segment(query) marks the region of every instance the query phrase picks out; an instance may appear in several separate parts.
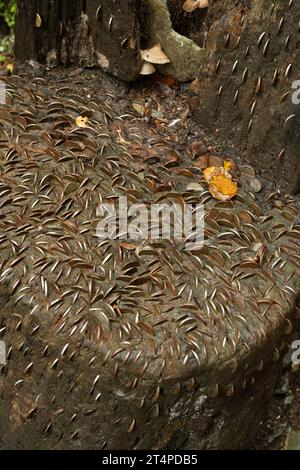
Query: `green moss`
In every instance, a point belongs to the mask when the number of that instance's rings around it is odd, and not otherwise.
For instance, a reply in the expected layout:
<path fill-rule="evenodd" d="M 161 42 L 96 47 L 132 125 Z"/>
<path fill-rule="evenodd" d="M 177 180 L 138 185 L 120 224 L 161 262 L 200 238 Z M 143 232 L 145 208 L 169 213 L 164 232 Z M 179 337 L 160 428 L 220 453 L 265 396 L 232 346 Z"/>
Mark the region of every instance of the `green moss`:
<path fill-rule="evenodd" d="M 151 47 L 155 43 L 160 43 L 164 51 L 172 63 L 157 67 L 161 73 L 169 74 L 181 81 L 186 81 L 194 79 L 197 75 L 203 59 L 204 51 L 190 39 L 174 31 L 166 1 L 167 0 L 145 0 L 146 11 L 145 20 L 146 36 L 152 39 Z"/>
<path fill-rule="evenodd" d="M 16 4 L 16 0 L 10 0 L 8 1 L 0 0 L 0 15 L 3 19 L 4 17 L 5 22 L 9 29 L 13 28 L 15 24 Z"/>

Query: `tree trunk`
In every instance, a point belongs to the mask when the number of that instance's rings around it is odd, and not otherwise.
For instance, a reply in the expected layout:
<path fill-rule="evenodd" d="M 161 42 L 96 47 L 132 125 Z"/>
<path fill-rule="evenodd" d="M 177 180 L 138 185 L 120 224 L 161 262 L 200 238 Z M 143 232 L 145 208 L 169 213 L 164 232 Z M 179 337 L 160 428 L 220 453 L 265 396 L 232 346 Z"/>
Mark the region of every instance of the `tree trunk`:
<path fill-rule="evenodd" d="M 139 45 L 138 0 L 102 0 L 98 2 L 91 0 L 65 0 L 59 1 L 47 0 L 17 0 L 16 33 L 16 44 L 15 49 L 16 59 L 21 62 L 31 60 L 50 66 L 59 65 L 100 66 L 105 70 L 117 75 L 124 80 L 132 80 L 136 78 L 140 70 Z"/>
<path fill-rule="evenodd" d="M 17 0 L 16 35 L 16 45 L 15 49 L 16 59 L 21 62 L 32 61 L 51 66 L 59 65 L 98 66 L 124 80 L 129 81 L 135 80 L 139 75 L 141 64 L 140 49 L 150 47 L 160 42 L 172 64 L 157 67 L 161 73 L 170 74 L 180 81 L 195 79 L 202 60 L 204 39 L 206 10 L 184 13 L 181 0 L 63 0 L 59 1 L 49 0 Z"/>
<path fill-rule="evenodd" d="M 300 61 L 299 38 L 299 27 L 300 7 L 299 2 L 266 0 L 241 1 L 227 0 L 214 0 L 209 11 L 211 22 L 207 37 L 206 54 L 199 74 L 200 90 L 198 105 L 195 115 L 199 123 L 220 138 L 224 149 L 236 155 L 245 155 L 258 169 L 264 182 L 273 181 L 287 193 L 300 191 L 300 160 L 299 156 L 300 140 L 300 107 L 293 102 L 293 82 L 299 79 L 298 68 Z M 294 93 L 294 102 L 300 94 Z"/>

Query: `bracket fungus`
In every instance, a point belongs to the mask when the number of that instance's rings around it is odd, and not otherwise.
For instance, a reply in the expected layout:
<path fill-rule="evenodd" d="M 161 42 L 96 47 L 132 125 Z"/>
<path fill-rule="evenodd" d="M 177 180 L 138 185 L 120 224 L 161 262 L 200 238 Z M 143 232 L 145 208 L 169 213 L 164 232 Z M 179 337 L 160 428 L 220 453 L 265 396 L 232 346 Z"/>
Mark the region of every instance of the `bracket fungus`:
<path fill-rule="evenodd" d="M 42 20 L 41 16 L 37 13 L 36 12 L 35 19 L 35 24 L 36 28 L 40 28 L 42 25 Z"/>
<path fill-rule="evenodd" d="M 209 0 L 185 0 L 183 4 L 183 10 L 187 12 L 191 12 L 197 9 L 198 8 L 202 9 L 203 8 L 208 8 L 210 3 Z"/>
<path fill-rule="evenodd" d="M 143 61 L 142 64 L 140 71 L 140 75 L 149 75 L 153 74 L 156 70 L 155 66 L 151 63 L 147 61 Z"/>
<path fill-rule="evenodd" d="M 171 62 L 170 60 L 163 50 L 160 44 L 157 44 L 152 47 L 148 49 L 142 50 L 141 51 L 141 55 L 142 59 L 153 64 L 159 64 L 161 65 L 166 64 Z"/>

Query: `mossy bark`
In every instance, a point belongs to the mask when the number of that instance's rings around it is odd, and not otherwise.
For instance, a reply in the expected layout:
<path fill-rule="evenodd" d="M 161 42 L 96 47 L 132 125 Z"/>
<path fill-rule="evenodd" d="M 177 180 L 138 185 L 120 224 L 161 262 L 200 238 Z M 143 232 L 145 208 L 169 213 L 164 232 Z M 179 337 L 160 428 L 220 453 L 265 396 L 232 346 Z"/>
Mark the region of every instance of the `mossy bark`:
<path fill-rule="evenodd" d="M 191 80 L 196 77 L 204 55 L 204 49 L 201 48 L 189 38 L 180 34 L 173 29 L 170 14 L 166 0 L 144 0 L 144 23 L 143 28 L 146 37 L 149 41 L 149 47 L 156 43 L 160 43 L 171 62 L 158 68 L 163 73 L 169 74 L 181 81 Z"/>

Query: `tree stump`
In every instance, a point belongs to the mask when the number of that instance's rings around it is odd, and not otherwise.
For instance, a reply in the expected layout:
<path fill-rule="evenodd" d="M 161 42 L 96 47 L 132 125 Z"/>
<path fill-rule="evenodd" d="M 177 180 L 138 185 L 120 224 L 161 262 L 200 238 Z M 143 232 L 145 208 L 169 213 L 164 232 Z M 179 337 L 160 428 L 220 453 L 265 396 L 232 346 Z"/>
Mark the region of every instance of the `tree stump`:
<path fill-rule="evenodd" d="M 157 68 L 162 73 L 169 74 L 181 81 L 195 79 L 202 61 L 204 36 L 203 26 L 206 12 L 188 14 L 183 11 L 181 0 L 173 2 L 162 0 L 98 0 L 63 0 L 59 2 L 36 0 L 17 0 L 16 33 L 16 44 L 15 51 L 17 62 L 32 61 L 52 67 L 58 65 L 88 67 L 97 66 L 125 81 L 132 81 L 138 78 L 142 62 L 140 52 L 141 48 L 150 47 L 157 43 L 161 44 L 172 63 Z M 184 18 L 184 22 L 181 26 L 180 18 Z M 190 31 L 192 37 L 187 37 Z M 172 20 L 176 29 L 173 29 Z"/>
<path fill-rule="evenodd" d="M 11 449 L 237 449 L 251 446 L 272 393 L 280 366 L 273 361 L 281 358 L 287 334 L 291 332 L 294 305 L 300 292 L 298 254 L 300 247 L 299 211 L 293 205 L 264 212 L 258 207 L 252 194 L 242 187 L 233 203 L 207 199 L 207 190 L 191 192 L 186 189 L 186 162 L 182 157 L 175 168 L 167 167 L 168 157 L 177 147 L 160 134 L 154 148 L 136 146 L 136 115 L 127 114 L 121 121 L 115 92 L 108 101 L 104 90 L 95 96 L 82 75 L 70 84 L 67 71 L 63 82 L 50 86 L 39 78 L 31 83 L 24 77 L 9 76 L 8 103 L 1 106 L 2 147 L 0 157 L 0 251 L 0 340 L 6 345 L 7 361 L 0 368 L 0 448 Z M 205 247 L 189 250 L 183 240 L 129 240 L 129 245 L 118 239 L 99 240 L 96 234 L 99 201 L 111 204 L 119 195 L 128 197 L 129 209 L 135 204 L 155 204 L 159 198 L 165 205 L 180 197 L 181 203 L 205 204 Z M 75 127 L 76 117 L 88 113 L 90 124 L 87 128 Z M 155 191 L 155 187 L 164 187 L 167 180 L 176 191 Z M 153 135 L 150 124 L 143 137 L 146 143 Z M 156 163 L 150 161 L 153 149 L 157 149 Z M 199 181 L 199 170 L 188 177 Z M 154 216 L 151 221 L 155 227 L 160 221 Z M 144 178 L 137 177 L 142 165 Z"/>
<path fill-rule="evenodd" d="M 65 0 L 58 2 L 38 0 L 17 0 L 16 29 L 16 43 L 15 52 L 17 60 L 21 62 L 32 60 L 50 66 L 61 65 L 93 66 L 98 65 L 107 71 L 126 81 L 134 80 L 138 76 L 140 67 L 138 7 L 139 0 L 116 1 L 106 0 L 96 2 L 92 0 Z"/>

